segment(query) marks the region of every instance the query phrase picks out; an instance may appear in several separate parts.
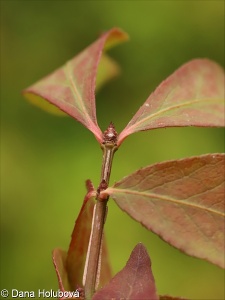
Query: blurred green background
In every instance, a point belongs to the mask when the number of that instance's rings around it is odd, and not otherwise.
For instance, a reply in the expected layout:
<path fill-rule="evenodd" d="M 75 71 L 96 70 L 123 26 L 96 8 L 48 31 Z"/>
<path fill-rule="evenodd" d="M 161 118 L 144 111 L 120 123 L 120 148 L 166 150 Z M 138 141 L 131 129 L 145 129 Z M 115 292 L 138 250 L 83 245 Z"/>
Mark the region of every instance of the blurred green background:
<path fill-rule="evenodd" d="M 121 65 L 122 73 L 120 77 L 106 85 L 97 95 L 97 114 L 100 127 L 104 130 L 112 120 L 119 133 L 143 102 L 158 84 L 182 64 L 196 57 L 207 57 L 224 66 L 224 1 L 34 1 L 1 1 L 1 159 L 1 288 L 25 290 L 52 289 L 57 290 L 58 286 L 51 258 L 51 252 L 56 246 L 67 250 L 70 240 L 70 236 L 85 193 L 84 181 L 89 177 L 97 187 L 99 182 L 101 159 L 101 150 L 92 134 L 71 118 L 60 118 L 50 115 L 27 103 L 21 95 L 20 91 L 57 68 L 95 40 L 102 31 L 115 27 L 120 27 L 130 35 L 130 41 L 115 48 L 109 52 Z M 134 246 L 139 242 L 143 242 L 150 254 L 157 287 L 159 293 L 181 296 L 191 299 L 224 299 L 224 272 L 210 263 L 189 257 L 170 246 L 132 220 L 115 205 L 111 199 L 109 209 L 106 231 L 114 273 L 120 270 L 125 264 Z M 112 183 L 141 167 L 161 161 L 214 152 L 224 152 L 223 130 L 202 128 L 170 128 L 131 135 L 116 154 L 111 179 Z"/>

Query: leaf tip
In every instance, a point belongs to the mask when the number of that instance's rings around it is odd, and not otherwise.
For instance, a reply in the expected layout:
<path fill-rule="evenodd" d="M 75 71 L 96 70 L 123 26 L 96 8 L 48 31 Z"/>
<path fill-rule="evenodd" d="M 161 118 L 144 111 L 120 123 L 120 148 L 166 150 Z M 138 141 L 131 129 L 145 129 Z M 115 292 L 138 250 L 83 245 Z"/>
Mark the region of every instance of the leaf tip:
<path fill-rule="evenodd" d="M 129 36 L 126 32 L 121 29 L 117 27 L 113 27 L 109 32 L 106 33 L 109 33 L 109 36 L 105 44 L 104 49 L 107 50 L 113 47 L 119 43 L 129 40 Z"/>

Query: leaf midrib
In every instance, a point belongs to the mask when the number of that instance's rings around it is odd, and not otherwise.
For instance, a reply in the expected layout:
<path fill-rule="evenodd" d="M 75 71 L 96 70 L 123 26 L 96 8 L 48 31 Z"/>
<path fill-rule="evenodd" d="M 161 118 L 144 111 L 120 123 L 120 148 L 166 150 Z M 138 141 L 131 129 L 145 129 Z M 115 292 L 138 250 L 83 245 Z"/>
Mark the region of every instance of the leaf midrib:
<path fill-rule="evenodd" d="M 76 107 L 78 109 L 84 113 L 85 117 L 84 119 L 86 120 L 88 124 L 92 124 L 93 122 L 93 121 L 90 117 L 86 107 L 84 104 L 84 101 L 82 100 L 82 96 L 79 92 L 75 84 L 74 85 L 74 80 L 71 73 L 70 62 L 69 62 L 65 64 L 64 69 L 64 70 L 68 84 L 73 94 L 75 99 L 78 101 L 80 108 Z M 71 106 L 72 106 L 74 107 L 75 106 L 71 104 Z"/>
<path fill-rule="evenodd" d="M 208 99 L 202 98 L 204 99 L 195 100 L 184 102 L 180 104 L 177 104 L 173 106 L 168 106 L 170 107 L 157 111 L 157 112 L 150 115 L 144 118 L 139 121 L 137 121 L 132 125 L 129 128 L 130 131 L 132 127 L 133 128 L 139 127 L 140 124 L 145 123 L 145 122 L 150 120 L 162 114 L 171 110 L 183 107 L 188 106 L 192 104 L 203 102 L 209 101 L 207 102 L 214 101 L 221 101 L 221 99 L 220 98 L 216 98 Z"/>
<path fill-rule="evenodd" d="M 225 213 L 217 211 L 207 207 L 191 203 L 181 199 L 179 200 L 166 196 L 153 193 L 141 192 L 133 190 L 123 189 L 112 188 L 108 188 L 105 192 L 106 192 L 112 197 L 113 192 L 135 195 L 147 197 L 149 198 L 150 197 L 170 202 L 174 204 L 181 205 L 185 205 L 189 207 L 192 207 L 196 209 L 200 209 L 208 212 L 211 213 L 217 214 L 218 216 L 225 217 Z M 112 193 L 110 192 L 111 190 L 112 192 Z"/>

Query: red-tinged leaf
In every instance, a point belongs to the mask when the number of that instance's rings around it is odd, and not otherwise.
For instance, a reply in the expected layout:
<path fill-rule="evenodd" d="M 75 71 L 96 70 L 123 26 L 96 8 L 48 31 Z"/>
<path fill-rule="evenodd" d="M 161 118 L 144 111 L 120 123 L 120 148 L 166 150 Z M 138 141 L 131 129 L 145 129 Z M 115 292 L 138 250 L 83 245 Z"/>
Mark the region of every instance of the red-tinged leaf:
<path fill-rule="evenodd" d="M 142 244 L 138 244 L 133 250 L 129 259 L 126 265 L 120 272 L 116 274 L 106 286 L 100 290 L 93 296 L 92 300 L 97 300 L 110 299 L 117 300 L 124 299 L 129 300 L 146 299 L 157 300 L 159 299 L 156 293 L 156 289 L 153 275 L 151 269 L 151 262 L 147 252 L 145 248 Z"/>
<path fill-rule="evenodd" d="M 111 58 L 105 54 L 103 53 L 99 64 L 98 67 L 96 81 L 96 91 L 97 91 L 108 81 L 117 75 L 120 71 L 119 65 Z M 24 95 L 27 99 L 31 103 L 48 112 L 57 116 L 69 116 L 69 115 L 61 110 L 56 106 L 47 101 L 43 98 L 35 94 L 29 93 L 27 93 L 25 89 L 24 94 Z"/>
<path fill-rule="evenodd" d="M 74 290 L 77 286 L 82 287 L 82 282 L 85 262 L 88 246 L 91 229 L 94 204 L 94 198 L 86 197 L 83 204 L 80 212 L 76 221 L 72 235 L 67 257 L 66 262 L 66 266 L 70 283 Z"/>
<path fill-rule="evenodd" d="M 80 212 L 76 221 L 71 240 L 66 261 L 66 267 L 70 284 L 72 286 L 72 290 L 82 286 L 82 282 L 84 269 L 88 247 L 92 224 L 93 211 L 95 203 L 94 199 L 95 193 L 94 189 L 89 180 L 87 183 L 88 187 L 88 192 L 85 198 Z M 103 236 L 102 250 L 101 269 L 99 285 L 102 286 L 106 284 L 111 278 L 111 271 L 107 249 L 105 237 Z"/>
<path fill-rule="evenodd" d="M 54 249 L 53 254 L 53 261 L 54 265 L 57 275 L 59 286 L 60 290 L 64 292 L 64 291 L 68 291 L 72 290 L 70 285 L 69 282 L 66 269 L 66 259 L 67 253 L 64 251 L 60 249 Z"/>
<path fill-rule="evenodd" d="M 189 299 L 178 297 L 174 297 L 167 295 L 162 295 L 164 296 L 160 296 L 159 300 L 187 300 Z"/>
<path fill-rule="evenodd" d="M 71 290 L 71 287 L 69 283 L 65 263 L 66 265 L 66 257 L 67 253 L 64 251 L 60 249 L 54 249 L 53 254 L 53 260 L 54 266 L 56 271 L 59 284 L 59 286 L 60 292 L 57 292 L 60 300 L 73 299 L 77 299 L 84 300 L 83 293 L 83 292 L 78 289 L 74 291 Z"/>
<path fill-rule="evenodd" d="M 100 288 L 104 286 L 109 282 L 112 277 L 112 273 L 110 261 L 109 256 L 108 249 L 105 236 L 104 234 L 103 236 L 102 250 L 101 257 L 101 261 L 100 278 L 98 288 Z"/>
<path fill-rule="evenodd" d="M 204 127 L 219 127 L 225 125 L 224 116 L 224 71 L 219 65 L 212 61 L 205 59 L 197 59 L 187 63 L 181 67 L 165 80 L 159 86 L 149 97 L 146 101 L 140 108 L 119 136 L 118 141 L 118 146 L 129 135 L 135 132 L 164 127 L 195 126 Z"/>
<path fill-rule="evenodd" d="M 126 212 L 133 218 L 158 235 L 170 244 L 188 254 L 200 258 L 205 259 L 224 268 L 224 245 L 225 217 L 224 210 L 225 206 L 224 185 L 224 167 L 225 163 L 224 154 L 209 154 L 197 157 L 193 157 L 179 160 L 158 163 L 139 170 L 118 182 L 114 186 L 107 189 L 103 192 L 111 196 L 120 208 Z"/>
<path fill-rule="evenodd" d="M 38 104 L 45 109 L 48 109 L 47 104 L 43 102 L 46 100 L 81 123 L 91 131 L 92 131 L 96 138 L 101 144 L 102 140 L 102 133 L 97 123 L 96 117 L 95 98 L 95 89 L 97 69 L 103 50 L 127 39 L 127 35 L 119 29 L 113 29 L 103 34 L 97 41 L 96 41 L 74 58 L 66 63 L 65 65 L 51 74 L 25 90 L 24 93 L 25 97 L 35 104 Z M 108 69 L 115 73 L 112 69 L 112 61 L 104 57 L 105 68 L 101 68 L 103 73 Z M 99 82 L 103 83 L 103 77 L 100 76 Z M 57 110 L 52 109 L 57 113 Z"/>

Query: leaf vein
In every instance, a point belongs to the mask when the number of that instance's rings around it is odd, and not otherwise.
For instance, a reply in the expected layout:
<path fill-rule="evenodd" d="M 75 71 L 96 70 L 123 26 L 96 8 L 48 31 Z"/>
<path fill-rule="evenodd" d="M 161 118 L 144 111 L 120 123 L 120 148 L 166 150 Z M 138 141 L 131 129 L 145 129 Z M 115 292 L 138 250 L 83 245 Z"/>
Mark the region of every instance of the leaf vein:
<path fill-rule="evenodd" d="M 212 101 L 210 102 L 217 100 L 221 100 L 219 99 L 208 99 L 202 98 L 204 99 L 200 99 L 189 101 L 182 103 L 176 105 L 170 106 L 166 108 L 156 112 L 144 118 L 139 121 L 137 121 L 132 125 L 130 126 L 129 130 L 132 131 L 131 128 L 136 128 L 141 124 L 154 118 L 161 115 L 162 114 L 171 110 L 171 111 L 176 109 L 182 107 L 188 106 L 194 104 L 208 101 L 208 102 Z"/>
<path fill-rule="evenodd" d="M 162 195 L 160 195 L 153 193 L 140 192 L 132 190 L 112 188 L 112 193 L 108 193 L 111 194 L 113 194 L 113 192 L 117 192 L 121 194 L 122 193 L 126 195 L 127 194 L 142 196 L 147 197 L 151 197 L 157 199 L 167 201 L 176 204 L 181 205 L 185 205 L 189 207 L 192 207 L 196 209 L 201 209 L 210 213 L 213 213 L 218 215 L 224 217 L 225 215 L 223 212 L 220 212 L 211 208 L 207 207 L 197 204 L 190 203 L 186 201 L 183 201 L 183 199 L 177 200 L 179 199 L 174 199 L 174 198 Z M 188 197 L 187 199 L 189 199 Z"/>
<path fill-rule="evenodd" d="M 92 123 L 92 121 L 90 119 L 89 114 L 86 107 L 83 102 L 82 97 L 77 88 L 75 84 L 74 85 L 74 80 L 72 76 L 71 71 L 70 62 L 67 62 L 64 68 L 64 72 L 65 72 L 68 84 L 73 94 L 75 99 L 76 99 L 79 104 L 80 107 L 75 107 L 81 112 L 85 114 L 85 118 L 88 124 Z M 75 105 L 70 105 L 73 106 Z"/>

